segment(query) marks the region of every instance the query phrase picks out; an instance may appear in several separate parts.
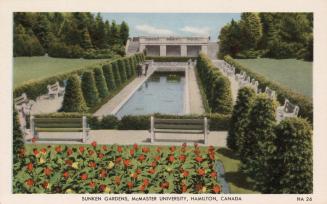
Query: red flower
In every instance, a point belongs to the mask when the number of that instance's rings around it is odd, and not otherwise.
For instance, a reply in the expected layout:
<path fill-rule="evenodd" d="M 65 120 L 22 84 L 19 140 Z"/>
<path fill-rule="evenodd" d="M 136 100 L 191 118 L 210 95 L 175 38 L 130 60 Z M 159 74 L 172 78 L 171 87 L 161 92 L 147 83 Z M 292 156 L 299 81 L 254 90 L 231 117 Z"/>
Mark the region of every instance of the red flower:
<path fill-rule="evenodd" d="M 46 154 L 46 149 L 44 148 L 42 148 L 41 151 L 42 154 Z"/>
<path fill-rule="evenodd" d="M 59 153 L 62 151 L 61 146 L 57 146 L 55 149 L 56 152 Z"/>
<path fill-rule="evenodd" d="M 187 147 L 187 144 L 184 142 L 182 145 L 183 148 Z"/>
<path fill-rule="evenodd" d="M 159 186 L 163 189 L 168 189 L 169 187 L 169 183 L 168 182 L 164 182 Z"/>
<path fill-rule="evenodd" d="M 88 152 L 90 156 L 94 154 L 94 151 L 92 150 L 88 150 Z"/>
<path fill-rule="evenodd" d="M 213 188 L 213 192 L 217 194 L 221 192 L 221 189 L 219 185 L 215 185 Z"/>
<path fill-rule="evenodd" d="M 30 185 L 30 187 L 34 185 L 34 183 L 33 179 L 29 178 L 31 179 L 26 180 L 25 182 L 29 187 Z"/>
<path fill-rule="evenodd" d="M 173 155 L 170 155 L 168 160 L 170 161 L 168 162 L 172 162 L 170 163 L 174 162 L 175 159 Z"/>
<path fill-rule="evenodd" d="M 155 173 L 155 169 L 151 168 L 152 169 L 148 170 L 148 173 L 153 174 Z"/>
<path fill-rule="evenodd" d="M 139 189 L 141 190 L 139 191 L 144 191 L 146 186 L 145 185 L 141 185 Z"/>
<path fill-rule="evenodd" d="M 105 169 L 102 169 L 100 173 L 100 177 L 104 178 L 105 177 L 107 176 L 107 173 Z"/>
<path fill-rule="evenodd" d="M 66 160 L 65 163 L 69 166 L 71 166 L 73 162 L 72 160 Z"/>
<path fill-rule="evenodd" d="M 31 162 L 27 164 L 27 169 L 30 171 L 34 170 L 33 169 L 33 162 L 32 164 Z"/>
<path fill-rule="evenodd" d="M 198 175 L 203 176 L 205 175 L 205 170 L 203 169 L 198 169 L 197 173 L 198 171 Z"/>
<path fill-rule="evenodd" d="M 88 165 L 89 165 L 89 167 L 95 168 L 96 167 L 96 163 L 94 161 L 90 161 Z"/>
<path fill-rule="evenodd" d="M 105 184 L 101 184 L 99 187 L 100 191 L 103 192 L 104 192 L 107 186 Z"/>
<path fill-rule="evenodd" d="M 137 169 L 136 172 L 137 174 L 141 174 L 141 170 L 139 169 Z"/>
<path fill-rule="evenodd" d="M 80 146 L 79 149 L 80 153 L 83 153 L 85 149 L 84 146 Z"/>
<path fill-rule="evenodd" d="M 47 167 L 44 168 L 44 173 L 46 176 L 50 176 L 52 172 L 52 169 L 51 169 Z"/>
<path fill-rule="evenodd" d="M 94 141 L 90 144 L 94 147 L 98 146 L 97 145 L 96 141 Z"/>
<path fill-rule="evenodd" d="M 186 159 L 186 155 L 180 155 L 179 158 L 180 161 L 185 161 Z"/>
<path fill-rule="evenodd" d="M 134 154 L 134 149 L 130 149 L 130 156 L 132 156 L 133 158 Z"/>
<path fill-rule="evenodd" d="M 92 181 L 89 183 L 89 185 L 91 188 L 95 188 L 96 183 Z"/>
<path fill-rule="evenodd" d="M 106 145 L 102 145 L 102 149 L 103 151 L 107 151 L 107 146 Z"/>
<path fill-rule="evenodd" d="M 158 162 L 155 161 L 151 162 L 151 166 L 154 167 L 158 166 L 157 165 L 157 163 Z"/>
<path fill-rule="evenodd" d="M 138 158 L 138 160 L 142 162 L 144 159 L 145 161 L 145 155 L 141 154 Z"/>
<path fill-rule="evenodd" d="M 68 148 L 67 151 L 67 156 L 70 156 L 73 152 L 71 148 Z"/>
<path fill-rule="evenodd" d="M 149 148 L 146 147 L 142 147 L 142 152 L 144 153 L 148 153 L 149 152 Z"/>
<path fill-rule="evenodd" d="M 155 156 L 155 160 L 158 161 L 162 158 L 159 156 Z"/>
<path fill-rule="evenodd" d="M 103 153 L 99 153 L 98 156 L 98 158 L 102 159 L 104 156 L 104 154 Z"/>
<path fill-rule="evenodd" d="M 161 152 L 161 148 L 159 147 L 157 147 L 156 150 L 159 154 Z"/>
<path fill-rule="evenodd" d="M 83 180 L 86 180 L 88 177 L 89 176 L 85 173 L 84 172 L 81 176 L 82 181 Z"/>
<path fill-rule="evenodd" d="M 181 185 L 182 189 L 181 187 L 183 193 L 185 193 L 187 191 L 187 187 L 185 183 L 182 183 L 182 187 Z"/>
<path fill-rule="evenodd" d="M 133 146 L 133 147 L 136 151 L 138 149 L 138 145 L 135 143 Z"/>
<path fill-rule="evenodd" d="M 130 160 L 126 159 L 128 160 L 123 160 L 124 166 L 126 167 L 130 166 Z"/>
<path fill-rule="evenodd" d="M 185 177 L 189 176 L 189 172 L 185 170 L 183 172 L 183 176 Z"/>
<path fill-rule="evenodd" d="M 122 151 L 122 147 L 120 146 L 119 147 L 118 145 L 117 150 L 120 154 Z"/>
<path fill-rule="evenodd" d="M 121 181 L 120 176 L 116 176 L 114 180 L 115 180 L 115 184 L 118 185 L 119 185 Z"/>
<path fill-rule="evenodd" d="M 203 158 L 199 156 L 198 156 L 194 159 L 199 163 L 201 163 L 203 160 Z"/>
<path fill-rule="evenodd" d="M 38 156 L 39 153 L 37 149 L 34 149 L 33 152 L 34 155 L 37 156 Z"/>
<path fill-rule="evenodd" d="M 48 188 L 48 184 L 50 184 L 46 181 L 44 181 L 42 185 L 44 189 L 47 189 Z"/>
<path fill-rule="evenodd" d="M 122 157 L 117 157 L 115 163 L 117 164 L 121 162 L 122 161 Z"/>
<path fill-rule="evenodd" d="M 67 179 L 69 177 L 69 173 L 67 171 L 63 173 L 64 178 Z"/>
<path fill-rule="evenodd" d="M 209 175 L 213 178 L 217 178 L 217 172 L 214 171 Z"/>
<path fill-rule="evenodd" d="M 143 178 L 143 184 L 146 188 L 149 184 L 149 180 L 145 178 L 144 180 Z"/>
<path fill-rule="evenodd" d="M 176 149 L 175 146 L 172 146 L 169 148 L 171 153 L 173 153 L 175 150 Z"/>
<path fill-rule="evenodd" d="M 133 186 L 133 182 L 127 182 L 127 184 L 128 188 L 132 188 Z"/>

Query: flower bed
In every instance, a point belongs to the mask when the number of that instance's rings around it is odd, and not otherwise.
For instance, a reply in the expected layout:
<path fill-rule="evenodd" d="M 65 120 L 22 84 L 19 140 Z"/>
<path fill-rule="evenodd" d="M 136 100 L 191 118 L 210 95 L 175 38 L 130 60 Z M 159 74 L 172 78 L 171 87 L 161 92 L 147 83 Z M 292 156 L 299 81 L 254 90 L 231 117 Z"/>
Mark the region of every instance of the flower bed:
<path fill-rule="evenodd" d="M 215 163 L 217 156 L 216 150 L 213 146 L 207 147 L 187 147 L 185 144 L 180 147 L 170 146 L 171 147 L 155 146 L 139 146 L 136 144 L 132 146 L 104 145 L 97 145 L 94 141 L 91 145 L 27 145 L 25 149 L 20 149 L 19 162 L 14 164 L 14 172 L 13 189 L 14 193 L 220 193 L 221 188 L 217 181 L 217 173 L 215 170 Z"/>

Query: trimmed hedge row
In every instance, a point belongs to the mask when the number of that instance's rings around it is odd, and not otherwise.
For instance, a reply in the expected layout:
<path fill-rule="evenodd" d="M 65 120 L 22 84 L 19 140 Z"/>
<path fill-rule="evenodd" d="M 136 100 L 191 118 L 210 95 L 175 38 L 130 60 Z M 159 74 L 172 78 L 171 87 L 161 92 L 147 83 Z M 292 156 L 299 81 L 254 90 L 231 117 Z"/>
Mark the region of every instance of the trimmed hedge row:
<path fill-rule="evenodd" d="M 92 130 L 103 129 L 110 129 L 133 130 L 146 130 L 150 129 L 150 119 L 151 115 L 144 115 L 132 116 L 133 115 L 124 116 L 120 121 L 115 115 L 109 115 L 105 116 L 100 119 L 97 117 L 90 114 L 83 114 L 88 117 L 88 122 Z M 184 116 L 172 115 L 154 114 L 155 117 L 177 119 L 181 119 L 192 118 L 190 119 L 203 118 L 205 115 L 210 121 L 210 131 L 220 131 L 227 130 L 229 126 L 231 116 L 217 113 L 213 114 L 195 115 L 186 115 Z M 53 118 L 70 118 L 81 117 L 84 115 L 81 113 L 52 113 L 50 114 L 43 114 L 35 115 L 36 118 L 46 118 L 50 117 Z"/>
<path fill-rule="evenodd" d="M 199 75 L 199 77 L 205 92 L 211 112 L 215 113 L 230 114 L 232 111 L 233 105 L 231 93 L 231 87 L 230 82 L 228 78 L 222 75 L 218 68 L 214 66 L 209 58 L 205 54 L 201 53 L 198 58 L 196 67 Z"/>
<path fill-rule="evenodd" d="M 196 57 L 190 57 L 184 56 L 186 57 L 182 56 L 177 57 L 171 56 L 146 56 L 145 60 L 154 60 L 156 62 L 186 62 L 190 59 L 194 60 L 198 58 Z"/>
<path fill-rule="evenodd" d="M 252 78 L 255 78 L 259 83 L 259 89 L 264 90 L 266 86 L 276 91 L 277 93 L 277 100 L 278 100 L 280 104 L 284 104 L 285 98 L 287 98 L 292 103 L 296 104 L 300 107 L 299 116 L 301 116 L 308 119 L 311 123 L 312 125 L 313 121 L 313 104 L 312 99 L 309 98 L 291 90 L 290 89 L 275 82 L 273 82 L 269 80 L 263 76 L 255 72 L 254 72 L 247 68 L 242 65 L 229 56 L 225 56 L 224 59 L 226 62 L 234 66 L 237 73 L 244 71 Z"/>

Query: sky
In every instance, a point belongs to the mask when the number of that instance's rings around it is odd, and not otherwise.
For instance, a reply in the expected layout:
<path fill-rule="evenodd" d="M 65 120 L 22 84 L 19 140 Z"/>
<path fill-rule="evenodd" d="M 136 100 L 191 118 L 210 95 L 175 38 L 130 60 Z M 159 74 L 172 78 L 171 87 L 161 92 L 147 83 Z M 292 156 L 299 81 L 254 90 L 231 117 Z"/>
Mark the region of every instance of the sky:
<path fill-rule="evenodd" d="M 141 36 L 206 36 L 206 37 L 210 36 L 210 41 L 216 41 L 220 30 L 225 24 L 229 22 L 233 19 L 238 21 L 240 18 L 240 13 L 101 13 L 103 19 L 111 21 L 114 20 L 118 23 L 125 21 L 129 25 L 130 33 L 130 37 Z"/>

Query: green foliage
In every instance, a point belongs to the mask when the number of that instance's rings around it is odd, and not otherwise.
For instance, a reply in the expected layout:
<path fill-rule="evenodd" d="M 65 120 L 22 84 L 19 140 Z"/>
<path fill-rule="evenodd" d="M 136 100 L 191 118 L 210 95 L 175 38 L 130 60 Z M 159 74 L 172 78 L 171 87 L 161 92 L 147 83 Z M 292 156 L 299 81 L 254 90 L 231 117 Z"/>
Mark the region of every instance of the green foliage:
<path fill-rule="evenodd" d="M 64 100 L 63 101 L 61 111 L 64 112 L 83 112 L 87 110 L 87 107 L 81 90 L 81 86 L 79 77 L 77 75 L 73 75 L 68 78 L 67 83 L 65 90 Z"/>
<path fill-rule="evenodd" d="M 108 90 L 111 91 L 115 89 L 116 88 L 115 79 L 114 81 L 114 76 L 112 68 L 112 64 L 110 63 L 108 64 L 104 64 L 102 68 L 103 72 L 106 82 Z"/>
<path fill-rule="evenodd" d="M 19 154 L 21 150 L 24 146 L 23 134 L 20 128 L 19 120 L 18 118 L 18 114 L 14 107 L 13 109 L 13 161 L 14 163 L 18 161 L 19 159 Z"/>
<path fill-rule="evenodd" d="M 241 37 L 242 42 L 241 47 L 242 45 L 242 50 L 254 49 L 257 48 L 257 45 L 262 36 L 262 27 L 261 22 L 259 16 L 255 13 L 246 12 L 241 14 L 241 19 L 239 24 L 242 35 L 242 39 Z"/>
<path fill-rule="evenodd" d="M 274 182 L 271 186 L 270 192 L 274 193 L 293 194 L 309 194 L 313 193 L 313 157 L 312 134 L 311 125 L 305 120 L 301 118 L 290 118 L 280 122 L 276 128 L 276 133 L 277 137 L 276 142 L 277 149 L 276 151 L 274 167 L 273 176 Z"/>
<path fill-rule="evenodd" d="M 311 100 L 307 97 L 293 91 L 288 88 L 269 80 L 263 76 L 254 72 L 247 68 L 243 66 L 239 63 L 229 56 L 225 56 L 224 60 L 235 67 L 237 73 L 244 71 L 246 72 L 249 77 L 256 79 L 259 83 L 259 89 L 264 90 L 266 86 L 267 86 L 276 91 L 277 95 L 277 99 L 280 104 L 283 104 L 286 97 L 292 103 L 297 104 L 300 108 L 299 115 L 303 117 L 308 119 L 312 124 L 313 122 L 313 105 L 312 100 Z"/>
<path fill-rule="evenodd" d="M 87 49 L 89 50 L 85 51 L 83 57 L 86 59 L 107 59 L 114 58 L 116 55 L 112 50 L 108 49 L 97 49 L 99 50 L 91 49 Z"/>
<path fill-rule="evenodd" d="M 136 74 L 136 65 L 134 60 L 134 56 L 128 58 L 128 62 L 130 67 L 132 77 L 133 76 L 137 75 Z"/>
<path fill-rule="evenodd" d="M 145 59 L 148 60 L 154 60 L 156 62 L 186 62 L 190 59 L 194 60 L 197 58 L 195 57 L 183 57 L 167 56 L 145 56 Z"/>
<path fill-rule="evenodd" d="M 127 80 L 127 76 L 125 64 L 123 60 L 121 59 L 120 58 L 117 62 L 118 67 L 121 80 L 122 84 L 123 83 Z"/>
<path fill-rule="evenodd" d="M 269 175 L 275 170 L 272 165 L 273 163 L 274 156 L 276 152 L 276 147 L 274 143 L 276 136 L 274 132 L 275 124 L 275 118 L 276 106 L 278 105 L 265 94 L 261 94 L 256 97 L 253 106 L 249 114 L 249 122 L 245 130 L 243 148 L 242 148 L 240 156 L 242 164 L 241 167 L 242 171 L 246 173 L 250 178 L 255 179 L 255 183 L 256 189 L 260 189 L 261 192 L 266 192 L 269 187 L 271 183 L 272 177 Z"/>
<path fill-rule="evenodd" d="M 91 71 L 87 71 L 83 73 L 82 78 L 81 86 L 83 94 L 83 96 L 88 107 L 92 107 L 96 105 L 99 101 L 99 95 L 97 90 L 96 87 L 93 73 Z"/>
<path fill-rule="evenodd" d="M 109 93 L 108 90 L 105 78 L 104 77 L 102 69 L 99 67 L 98 67 L 94 69 L 94 74 L 95 82 L 99 95 L 99 97 L 103 99 L 103 98 L 107 97 Z"/>
<path fill-rule="evenodd" d="M 124 58 L 124 61 L 123 59 L 124 66 L 126 70 L 126 76 L 128 80 L 132 75 L 132 72 L 131 67 L 129 63 L 129 59 L 128 58 Z"/>
<path fill-rule="evenodd" d="M 253 104 L 256 95 L 253 89 L 249 87 L 243 87 L 245 88 L 241 88 L 238 92 L 238 95 L 236 103 L 233 109 L 227 140 L 227 146 L 231 149 L 235 151 L 240 155 L 242 151 L 246 132 L 246 127 L 248 126 L 249 120 L 249 114 Z"/>
<path fill-rule="evenodd" d="M 120 33 L 119 35 L 122 41 L 122 44 L 125 45 L 126 45 L 127 39 L 128 41 L 129 33 L 129 28 L 126 22 L 124 21 L 123 20 L 120 26 L 119 33 Z"/>
<path fill-rule="evenodd" d="M 67 45 L 63 43 L 59 42 L 55 42 L 50 44 L 48 51 L 49 56 L 53 57 L 70 58 L 79 58 L 83 57 L 84 53 L 83 49 L 78 45 Z"/>
<path fill-rule="evenodd" d="M 115 81 L 116 87 L 119 87 L 122 83 L 120 75 L 119 68 L 117 62 L 118 61 L 115 61 L 111 63 L 112 65 L 113 72 Z"/>

